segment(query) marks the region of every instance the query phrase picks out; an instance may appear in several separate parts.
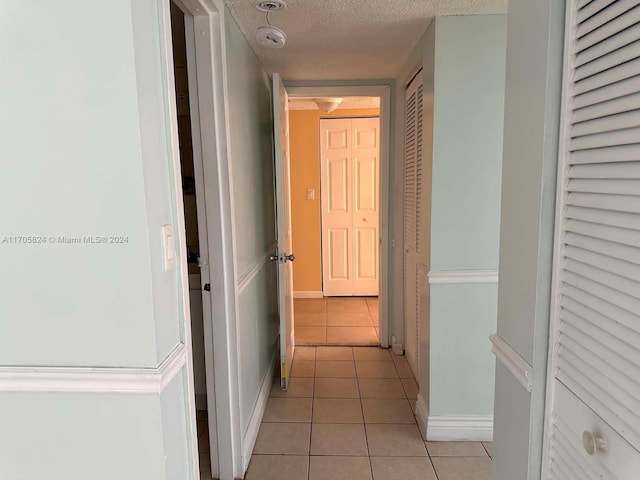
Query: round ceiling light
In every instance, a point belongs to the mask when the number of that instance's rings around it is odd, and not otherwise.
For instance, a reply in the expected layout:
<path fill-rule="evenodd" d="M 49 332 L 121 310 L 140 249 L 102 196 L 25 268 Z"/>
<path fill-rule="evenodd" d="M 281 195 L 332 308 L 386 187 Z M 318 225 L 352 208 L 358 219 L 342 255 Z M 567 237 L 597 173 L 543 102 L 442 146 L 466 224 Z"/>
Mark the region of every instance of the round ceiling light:
<path fill-rule="evenodd" d="M 343 99 L 341 98 L 329 97 L 331 98 L 314 98 L 313 100 L 316 104 L 319 110 L 324 112 L 329 113 L 335 110 L 342 103 Z"/>
<path fill-rule="evenodd" d="M 286 4 L 279 0 L 262 0 L 256 3 L 256 8 L 262 11 L 266 12 L 270 12 L 280 10 L 286 8 Z"/>
<path fill-rule="evenodd" d="M 257 40 L 262 44 L 270 48 L 280 48 L 284 47 L 286 40 L 286 36 L 285 32 L 275 27 L 271 26 L 262 26 L 257 29 L 256 36 Z"/>

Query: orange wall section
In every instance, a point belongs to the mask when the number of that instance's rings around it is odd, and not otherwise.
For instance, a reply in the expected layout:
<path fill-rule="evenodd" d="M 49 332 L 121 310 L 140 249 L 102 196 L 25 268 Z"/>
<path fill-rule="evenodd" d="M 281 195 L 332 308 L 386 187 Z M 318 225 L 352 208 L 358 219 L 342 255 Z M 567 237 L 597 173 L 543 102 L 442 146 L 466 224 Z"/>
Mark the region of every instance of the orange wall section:
<path fill-rule="evenodd" d="M 321 215 L 320 176 L 320 149 L 319 132 L 321 118 L 334 118 L 379 116 L 379 109 L 345 109 L 327 113 L 316 110 L 298 110 L 289 112 L 290 132 L 290 169 L 293 251 L 296 258 L 294 264 L 294 292 L 305 291 L 322 292 Z M 315 190 L 315 200 L 307 200 L 307 191 L 310 187 Z"/>

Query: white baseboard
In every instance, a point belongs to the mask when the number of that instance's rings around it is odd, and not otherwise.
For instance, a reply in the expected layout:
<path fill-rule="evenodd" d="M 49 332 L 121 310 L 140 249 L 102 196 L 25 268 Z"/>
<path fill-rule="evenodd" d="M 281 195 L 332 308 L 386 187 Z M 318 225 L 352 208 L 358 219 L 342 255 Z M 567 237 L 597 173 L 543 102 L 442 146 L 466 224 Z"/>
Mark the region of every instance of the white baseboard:
<path fill-rule="evenodd" d="M 397 343 L 396 338 L 395 336 L 392 336 L 392 343 L 391 347 L 394 354 L 397 355 L 404 355 L 404 345 L 401 343 Z"/>
<path fill-rule="evenodd" d="M 416 405 L 416 417 L 421 435 L 426 439 L 427 437 L 428 413 L 428 408 L 423 396 L 419 393 L 417 396 Z"/>
<path fill-rule="evenodd" d="M 301 299 L 318 298 L 323 298 L 323 292 L 321 291 L 294 291 L 293 295 L 295 300 L 295 298 Z"/>
<path fill-rule="evenodd" d="M 426 436 L 429 441 L 493 441 L 493 416 L 429 416 L 427 421 Z"/>
<path fill-rule="evenodd" d="M 279 357 L 279 351 L 277 343 L 274 347 L 274 355 L 267 371 L 264 376 L 255 406 L 245 435 L 243 441 L 243 455 L 242 459 L 243 469 L 243 473 L 246 473 L 257 438 L 264 413 L 273 381 L 275 372 L 276 362 Z"/>

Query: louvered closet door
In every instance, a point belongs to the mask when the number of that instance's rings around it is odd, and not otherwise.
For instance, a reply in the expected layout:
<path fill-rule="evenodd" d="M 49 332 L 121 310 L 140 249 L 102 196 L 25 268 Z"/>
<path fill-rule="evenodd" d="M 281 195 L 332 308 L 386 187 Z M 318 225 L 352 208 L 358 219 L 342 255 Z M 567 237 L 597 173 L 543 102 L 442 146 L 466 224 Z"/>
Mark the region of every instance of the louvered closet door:
<path fill-rule="evenodd" d="M 421 257 L 420 245 L 424 228 L 421 228 L 422 207 L 423 177 L 422 120 L 423 89 L 422 82 L 422 75 L 418 74 L 407 87 L 406 96 L 404 192 L 404 303 L 405 325 L 405 351 L 408 363 L 418 379 L 419 353 L 419 303 L 420 297 L 418 292 Z"/>
<path fill-rule="evenodd" d="M 556 277 L 554 283 L 555 304 L 552 327 L 552 361 L 549 372 L 550 405 L 546 436 L 546 478 L 567 480 L 580 479 L 608 479 L 637 480 L 640 476 L 640 4 L 636 1 L 581 1 L 569 0 L 567 14 L 567 46 L 563 110 L 564 120 L 561 135 Z"/>

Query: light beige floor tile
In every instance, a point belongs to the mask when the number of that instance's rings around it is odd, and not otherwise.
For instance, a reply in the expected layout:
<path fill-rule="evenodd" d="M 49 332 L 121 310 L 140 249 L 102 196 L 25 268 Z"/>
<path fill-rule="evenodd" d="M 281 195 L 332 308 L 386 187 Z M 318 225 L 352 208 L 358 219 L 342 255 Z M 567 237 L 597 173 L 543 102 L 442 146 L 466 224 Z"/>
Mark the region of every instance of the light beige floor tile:
<path fill-rule="evenodd" d="M 413 413 L 416 414 L 416 399 L 409 399 L 409 402 Z"/>
<path fill-rule="evenodd" d="M 361 424 L 314 424 L 312 428 L 311 443 L 311 455 L 331 455 L 354 456 L 368 456 L 368 451 L 364 426 Z"/>
<path fill-rule="evenodd" d="M 413 373 L 405 356 L 395 356 L 394 354 L 393 359 L 400 378 L 414 378 Z"/>
<path fill-rule="evenodd" d="M 430 456 L 453 456 L 457 457 L 488 456 L 481 442 L 467 442 L 459 441 L 437 442 L 430 441 L 426 443 L 428 452 Z"/>
<path fill-rule="evenodd" d="M 312 403 L 314 399 L 308 398 L 269 398 L 263 418 L 263 422 L 311 422 Z"/>
<path fill-rule="evenodd" d="M 294 377 L 289 378 L 287 391 L 282 391 L 281 387 L 280 378 L 275 379 L 270 393 L 270 397 L 301 398 L 308 398 L 313 397 L 314 380 L 313 378 Z"/>
<path fill-rule="evenodd" d="M 321 377 L 328 378 L 326 377 L 341 378 L 352 378 L 356 376 L 354 362 L 350 361 L 316 361 L 316 377 Z"/>
<path fill-rule="evenodd" d="M 310 460 L 309 480 L 371 480 L 371 471 L 368 457 L 351 457 L 329 456 L 312 456 Z"/>
<path fill-rule="evenodd" d="M 296 346 L 294 353 L 294 360 L 316 360 L 316 347 L 312 346 Z"/>
<path fill-rule="evenodd" d="M 295 339 L 296 345 L 308 345 L 321 344 L 326 343 L 327 339 L 327 329 L 324 327 L 295 327 Z"/>
<path fill-rule="evenodd" d="M 342 360 L 353 361 L 353 356 L 352 347 L 334 346 L 322 346 L 317 348 L 316 359 L 321 361 L 330 360 Z"/>
<path fill-rule="evenodd" d="M 353 378 L 315 378 L 315 398 L 360 398 L 357 379 Z"/>
<path fill-rule="evenodd" d="M 375 332 L 378 339 L 380 338 L 379 332 L 379 328 L 378 327 L 374 327 Z"/>
<path fill-rule="evenodd" d="M 366 327 L 327 327 L 327 343 L 341 345 L 347 344 L 362 345 L 377 345 L 378 341 L 374 328 L 371 326 Z"/>
<path fill-rule="evenodd" d="M 379 301 L 378 297 L 367 297 L 366 300 L 366 302 L 369 307 L 373 307 L 377 308 L 379 305 Z"/>
<path fill-rule="evenodd" d="M 315 398 L 313 406 L 313 423 L 363 423 L 363 417 L 360 399 L 337 399 Z"/>
<path fill-rule="evenodd" d="M 369 327 L 372 326 L 371 314 L 367 313 L 327 313 L 326 325 L 330 327 L 365 326 Z"/>
<path fill-rule="evenodd" d="M 294 313 L 294 321 L 296 329 L 300 327 L 323 327 L 327 325 L 327 315 L 324 313 L 320 313 L 301 312 L 297 313 Z"/>
<path fill-rule="evenodd" d="M 417 398 L 417 395 L 419 391 L 419 387 L 416 381 L 412 378 L 404 378 L 401 381 L 403 387 L 406 394 L 407 398 L 413 399 Z"/>
<path fill-rule="evenodd" d="M 313 377 L 315 370 L 315 361 L 311 360 L 297 360 L 297 359 L 292 362 L 291 371 L 291 377 Z"/>
<path fill-rule="evenodd" d="M 377 347 L 354 347 L 353 349 L 354 359 L 357 361 L 386 361 L 391 362 L 392 360 L 391 355 L 389 350 Z"/>
<path fill-rule="evenodd" d="M 211 480 L 212 478 L 211 474 L 210 455 L 209 453 L 203 454 L 201 453 L 199 456 L 200 480 Z"/>
<path fill-rule="evenodd" d="M 394 363 L 389 361 L 357 361 L 356 366 L 357 376 L 360 378 L 399 378 Z"/>
<path fill-rule="evenodd" d="M 262 423 L 258 435 L 254 449 L 254 454 L 276 454 L 305 455 L 309 455 L 309 448 L 311 428 L 311 424 L 307 423 Z"/>
<path fill-rule="evenodd" d="M 483 457 L 433 457 L 432 460 L 437 476 L 439 480 L 489 480 L 491 473 L 491 459 L 487 456 Z"/>
<path fill-rule="evenodd" d="M 359 378 L 358 381 L 361 398 L 406 398 L 405 392 L 399 379 L 377 379 Z"/>
<path fill-rule="evenodd" d="M 427 452 L 424 442 L 418 429 L 417 425 L 379 424 L 366 424 L 365 426 L 370 456 L 412 457 L 421 456 L 427 457 Z"/>
<path fill-rule="evenodd" d="M 244 480 L 308 480 L 308 475 L 309 457 L 305 456 L 285 455 L 253 455 Z"/>
<path fill-rule="evenodd" d="M 493 442 L 482 442 L 482 443 L 485 448 L 485 449 L 490 457 L 493 457 Z"/>
<path fill-rule="evenodd" d="M 362 399 L 362 404 L 365 423 L 378 423 L 401 424 L 415 424 L 416 422 L 408 400 L 404 399 Z"/>
<path fill-rule="evenodd" d="M 343 298 L 336 297 L 332 298 L 327 298 L 327 313 L 369 313 L 367 304 L 364 298 L 360 297 Z"/>
<path fill-rule="evenodd" d="M 374 457 L 370 458 L 373 475 L 373 480 L 437 480 L 433 467 L 428 457 Z"/>
<path fill-rule="evenodd" d="M 326 302 L 324 298 L 320 299 L 294 299 L 294 312 L 296 313 L 300 312 L 313 313 L 326 313 Z"/>

